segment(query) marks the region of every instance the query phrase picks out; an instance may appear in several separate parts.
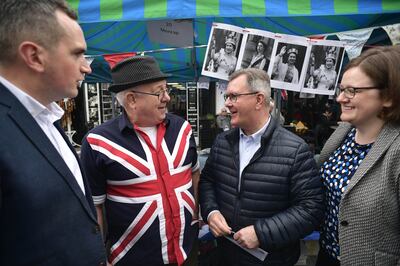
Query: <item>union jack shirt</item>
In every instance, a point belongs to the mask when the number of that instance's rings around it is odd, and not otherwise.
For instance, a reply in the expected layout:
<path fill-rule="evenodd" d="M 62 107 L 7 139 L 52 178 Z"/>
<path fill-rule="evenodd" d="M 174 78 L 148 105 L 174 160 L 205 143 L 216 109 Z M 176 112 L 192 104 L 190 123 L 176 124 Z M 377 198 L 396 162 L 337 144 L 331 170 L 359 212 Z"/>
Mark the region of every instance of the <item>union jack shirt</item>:
<path fill-rule="evenodd" d="M 164 122 L 158 125 L 156 147 L 154 147 L 148 135 L 136 126 L 131 124 L 125 113 L 120 116 L 97 127 L 89 132 L 83 142 L 81 150 L 81 159 L 91 187 L 95 204 L 104 204 L 108 229 L 108 238 L 111 243 L 109 262 L 115 265 L 160 265 L 174 263 L 181 265 L 186 258 L 191 249 L 193 241 L 197 238 L 197 225 L 191 225 L 195 204 L 192 183 L 192 172 L 198 169 L 196 146 L 189 123 L 180 117 L 168 113 Z"/>

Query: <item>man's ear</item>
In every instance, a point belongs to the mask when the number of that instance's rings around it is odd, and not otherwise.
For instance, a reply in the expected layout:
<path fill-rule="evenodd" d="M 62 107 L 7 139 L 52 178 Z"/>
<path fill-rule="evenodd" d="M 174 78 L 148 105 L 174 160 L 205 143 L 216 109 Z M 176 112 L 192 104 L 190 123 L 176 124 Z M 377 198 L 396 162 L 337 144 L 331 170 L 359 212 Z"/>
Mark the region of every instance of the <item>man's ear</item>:
<path fill-rule="evenodd" d="M 44 48 L 41 46 L 33 42 L 25 41 L 20 44 L 19 49 L 19 53 L 22 59 L 25 63 L 27 67 L 35 71 L 39 72 L 43 72 L 45 68 L 44 58 L 45 52 Z"/>
<path fill-rule="evenodd" d="M 258 93 L 256 96 L 256 108 L 258 109 L 264 106 L 265 104 L 266 97 L 265 96 L 263 93 Z"/>
<path fill-rule="evenodd" d="M 126 103 L 129 105 L 133 107 L 134 105 L 135 107 L 136 99 L 135 94 L 132 92 L 128 92 L 125 97 L 126 97 Z"/>

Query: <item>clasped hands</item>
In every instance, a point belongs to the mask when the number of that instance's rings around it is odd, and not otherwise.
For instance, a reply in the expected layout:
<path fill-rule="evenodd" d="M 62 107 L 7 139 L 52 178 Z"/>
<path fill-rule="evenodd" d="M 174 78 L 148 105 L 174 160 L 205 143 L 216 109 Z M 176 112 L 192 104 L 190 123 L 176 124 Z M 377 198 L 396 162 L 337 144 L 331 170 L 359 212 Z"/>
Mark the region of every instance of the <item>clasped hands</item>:
<path fill-rule="evenodd" d="M 208 224 L 210 229 L 212 233 L 215 237 L 220 237 L 225 235 L 229 235 L 233 234 L 233 239 L 241 246 L 246 248 L 253 249 L 258 248 L 260 244 L 253 225 L 245 227 L 234 233 L 231 228 L 227 223 L 225 219 L 222 214 L 218 211 L 211 214 L 208 220 Z"/>

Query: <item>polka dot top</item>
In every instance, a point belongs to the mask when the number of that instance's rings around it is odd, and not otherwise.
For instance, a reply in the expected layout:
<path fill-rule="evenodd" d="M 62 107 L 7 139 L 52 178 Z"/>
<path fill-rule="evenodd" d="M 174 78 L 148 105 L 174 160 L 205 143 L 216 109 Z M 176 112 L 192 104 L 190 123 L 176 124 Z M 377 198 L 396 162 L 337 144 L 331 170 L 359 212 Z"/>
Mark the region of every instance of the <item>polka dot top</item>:
<path fill-rule="evenodd" d="M 371 148 L 372 144 L 360 145 L 355 142 L 355 127 L 348 134 L 341 146 L 336 149 L 326 162 L 324 162 L 320 170 L 320 174 L 326 191 L 326 196 L 327 208 L 325 214 L 325 218 L 320 238 L 321 245 L 330 256 L 336 259 L 339 259 L 340 253 L 338 237 L 338 219 L 339 203 L 346 188 L 355 172 Z"/>

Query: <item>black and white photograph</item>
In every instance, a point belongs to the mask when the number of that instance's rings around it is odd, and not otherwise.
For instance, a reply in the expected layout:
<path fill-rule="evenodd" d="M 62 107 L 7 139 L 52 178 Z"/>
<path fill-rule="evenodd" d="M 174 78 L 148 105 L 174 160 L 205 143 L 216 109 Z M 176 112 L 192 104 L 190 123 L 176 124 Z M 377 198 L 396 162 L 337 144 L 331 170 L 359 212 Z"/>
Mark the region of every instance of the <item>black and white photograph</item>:
<path fill-rule="evenodd" d="M 274 55 L 273 64 L 269 71 L 271 78 L 271 87 L 285 89 L 295 91 L 301 91 L 300 81 L 303 76 L 303 69 L 305 72 L 305 61 L 307 50 L 309 46 L 307 38 L 303 37 L 280 34 L 275 35 L 277 43 L 275 50 L 275 47 L 273 53 Z"/>
<path fill-rule="evenodd" d="M 311 46 L 310 54 L 309 55 L 307 71 L 304 80 L 302 92 L 321 94 L 328 95 L 333 95 L 338 81 L 338 74 L 340 70 L 343 58 L 344 50 L 344 44 L 338 41 L 320 40 L 310 40 Z"/>
<path fill-rule="evenodd" d="M 215 114 L 217 115 L 221 110 L 221 109 L 225 107 L 225 101 L 224 96 L 226 92 L 228 83 L 225 81 L 220 81 L 216 83 L 215 96 L 216 101 L 215 106 Z"/>
<path fill-rule="evenodd" d="M 257 68 L 265 70 L 271 78 L 271 87 L 276 88 L 311 94 L 333 95 L 337 83 L 344 55 L 344 43 L 340 41 L 311 39 L 301 36 L 274 33 L 257 29 L 245 28 L 219 23 L 214 23 L 211 30 L 205 59 L 203 64 L 202 75 L 216 78 L 222 80 L 228 80 L 230 74 L 239 69 L 250 68 Z"/>
<path fill-rule="evenodd" d="M 243 53 L 240 53 L 239 58 L 239 63 L 236 69 L 243 68 L 256 68 L 266 70 L 267 72 L 270 65 L 272 53 L 275 41 L 274 37 L 274 33 L 269 32 L 260 30 L 246 28 L 244 31 L 245 32 L 242 43 L 242 47 Z"/>
<path fill-rule="evenodd" d="M 91 125 L 95 126 L 100 124 L 101 123 L 100 112 L 100 93 L 98 83 L 84 83 L 86 103 L 85 105 L 86 107 L 86 122 Z"/>
<path fill-rule="evenodd" d="M 206 56 L 202 71 L 202 75 L 208 76 L 224 80 L 228 80 L 229 75 L 235 71 L 238 61 L 238 57 L 243 35 L 243 30 L 242 28 L 230 25 L 218 23 L 214 23 L 212 27 L 208 45 L 207 47 Z"/>

